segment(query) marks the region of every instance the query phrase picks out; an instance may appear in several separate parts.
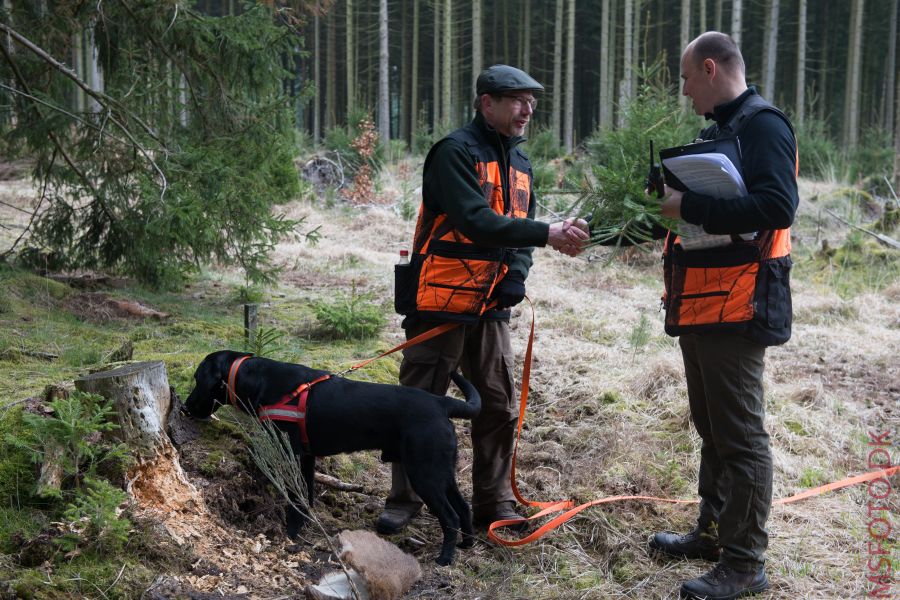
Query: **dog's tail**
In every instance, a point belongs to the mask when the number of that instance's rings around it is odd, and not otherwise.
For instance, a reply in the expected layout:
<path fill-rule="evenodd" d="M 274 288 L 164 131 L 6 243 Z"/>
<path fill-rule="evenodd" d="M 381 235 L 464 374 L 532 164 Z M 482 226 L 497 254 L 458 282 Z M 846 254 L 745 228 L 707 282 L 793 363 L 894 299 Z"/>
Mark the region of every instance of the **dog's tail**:
<path fill-rule="evenodd" d="M 444 404 L 449 418 L 459 418 L 472 419 L 477 417 L 481 409 L 481 398 L 479 393 L 472 384 L 461 375 L 457 370 L 449 375 L 453 381 L 463 393 L 467 402 L 462 402 L 457 399 L 445 396 L 445 400 Z"/>

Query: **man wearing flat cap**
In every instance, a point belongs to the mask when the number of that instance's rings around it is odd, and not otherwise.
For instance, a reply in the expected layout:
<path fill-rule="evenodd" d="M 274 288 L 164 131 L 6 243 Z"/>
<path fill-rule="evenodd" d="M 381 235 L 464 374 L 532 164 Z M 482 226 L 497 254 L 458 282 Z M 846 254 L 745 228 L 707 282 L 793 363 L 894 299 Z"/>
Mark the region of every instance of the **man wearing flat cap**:
<path fill-rule="evenodd" d="M 495 520 L 522 518 L 514 511 L 515 501 L 509 480 L 518 409 L 515 395 L 514 360 L 509 331 L 510 308 L 523 300 L 534 246 L 549 246 L 572 257 L 580 253 L 589 234 L 584 220 L 570 219 L 552 224 L 536 221 L 532 168 L 526 155 L 518 148 L 544 87 L 521 69 L 496 64 L 481 73 L 476 81 L 475 119 L 436 143 L 425 158 L 422 194 L 408 276 L 397 284 L 397 309 L 406 316 L 402 324 L 408 340 L 444 322 L 459 322 L 460 326 L 405 350 L 399 373 L 400 383 L 442 395 L 448 391 L 450 373 L 459 368 L 478 390 L 482 399 L 481 414 L 472 422 L 472 509 L 475 525 L 483 528 Z M 398 533 L 421 508 L 422 501 L 411 488 L 401 464 L 392 464 L 392 488 L 375 528 L 382 534 Z"/>

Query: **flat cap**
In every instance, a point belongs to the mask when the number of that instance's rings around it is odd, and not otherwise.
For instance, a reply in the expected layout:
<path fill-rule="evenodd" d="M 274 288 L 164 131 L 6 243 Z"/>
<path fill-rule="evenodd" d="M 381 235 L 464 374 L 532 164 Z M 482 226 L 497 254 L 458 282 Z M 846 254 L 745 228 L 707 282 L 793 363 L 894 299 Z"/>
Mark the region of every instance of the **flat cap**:
<path fill-rule="evenodd" d="M 476 93 L 479 97 L 483 94 L 494 94 L 505 91 L 518 90 L 528 90 L 536 92 L 544 92 L 544 87 L 532 77 L 520 69 L 507 65 L 497 64 L 481 72 L 476 81 Z"/>

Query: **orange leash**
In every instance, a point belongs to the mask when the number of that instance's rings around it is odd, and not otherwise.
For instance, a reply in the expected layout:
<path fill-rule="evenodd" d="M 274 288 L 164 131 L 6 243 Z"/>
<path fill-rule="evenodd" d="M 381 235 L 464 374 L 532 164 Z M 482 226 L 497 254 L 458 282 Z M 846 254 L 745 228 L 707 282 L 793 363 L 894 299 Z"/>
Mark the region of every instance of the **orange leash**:
<path fill-rule="evenodd" d="M 498 544 L 510 547 L 521 546 L 537 540 L 566 522 L 585 509 L 597 505 L 631 500 L 680 504 L 695 504 L 700 502 L 695 499 L 687 500 L 638 495 L 618 496 L 609 496 L 584 503 L 576 506 L 574 500 L 546 501 L 531 501 L 524 498 L 518 488 L 516 481 L 516 458 L 528 397 L 535 325 L 534 306 L 526 296 L 531 306 L 532 320 L 523 369 L 519 416 L 511 470 L 511 484 L 514 495 L 521 504 L 542 509 L 527 519 L 508 519 L 495 521 L 488 526 L 488 538 Z M 900 473 L 900 465 L 875 471 L 871 471 L 807 490 L 789 497 L 775 500 L 772 505 L 781 505 L 791 503 L 839 489 Z M 523 538 L 514 540 L 501 538 L 495 533 L 495 529 L 506 526 L 520 523 L 524 520 L 532 521 L 558 512 L 562 512 Z"/>

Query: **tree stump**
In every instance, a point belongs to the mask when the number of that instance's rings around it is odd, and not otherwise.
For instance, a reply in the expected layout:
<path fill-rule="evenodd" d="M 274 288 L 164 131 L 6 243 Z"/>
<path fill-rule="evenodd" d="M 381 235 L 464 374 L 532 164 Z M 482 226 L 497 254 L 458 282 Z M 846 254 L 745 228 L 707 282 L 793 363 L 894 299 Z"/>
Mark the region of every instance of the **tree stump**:
<path fill-rule="evenodd" d="M 119 428 L 112 433 L 131 448 L 137 463 L 129 469 L 127 492 L 145 509 L 158 510 L 173 516 L 182 513 L 205 512 L 202 500 L 196 489 L 187 479 L 178 460 L 178 454 L 164 428 L 173 405 L 165 365 L 159 361 L 134 363 L 106 371 L 97 372 L 75 380 L 75 388 L 83 392 L 98 394 L 111 401 L 116 412 Z M 167 527 L 179 541 L 185 537 L 174 532 L 167 521 Z"/>
<path fill-rule="evenodd" d="M 161 361 L 132 363 L 112 370 L 97 372 L 75 380 L 75 388 L 83 392 L 97 394 L 111 401 L 117 413 L 119 428 L 114 434 L 133 449 L 139 461 L 153 460 L 172 446 L 163 429 L 172 405 L 166 369 Z"/>

